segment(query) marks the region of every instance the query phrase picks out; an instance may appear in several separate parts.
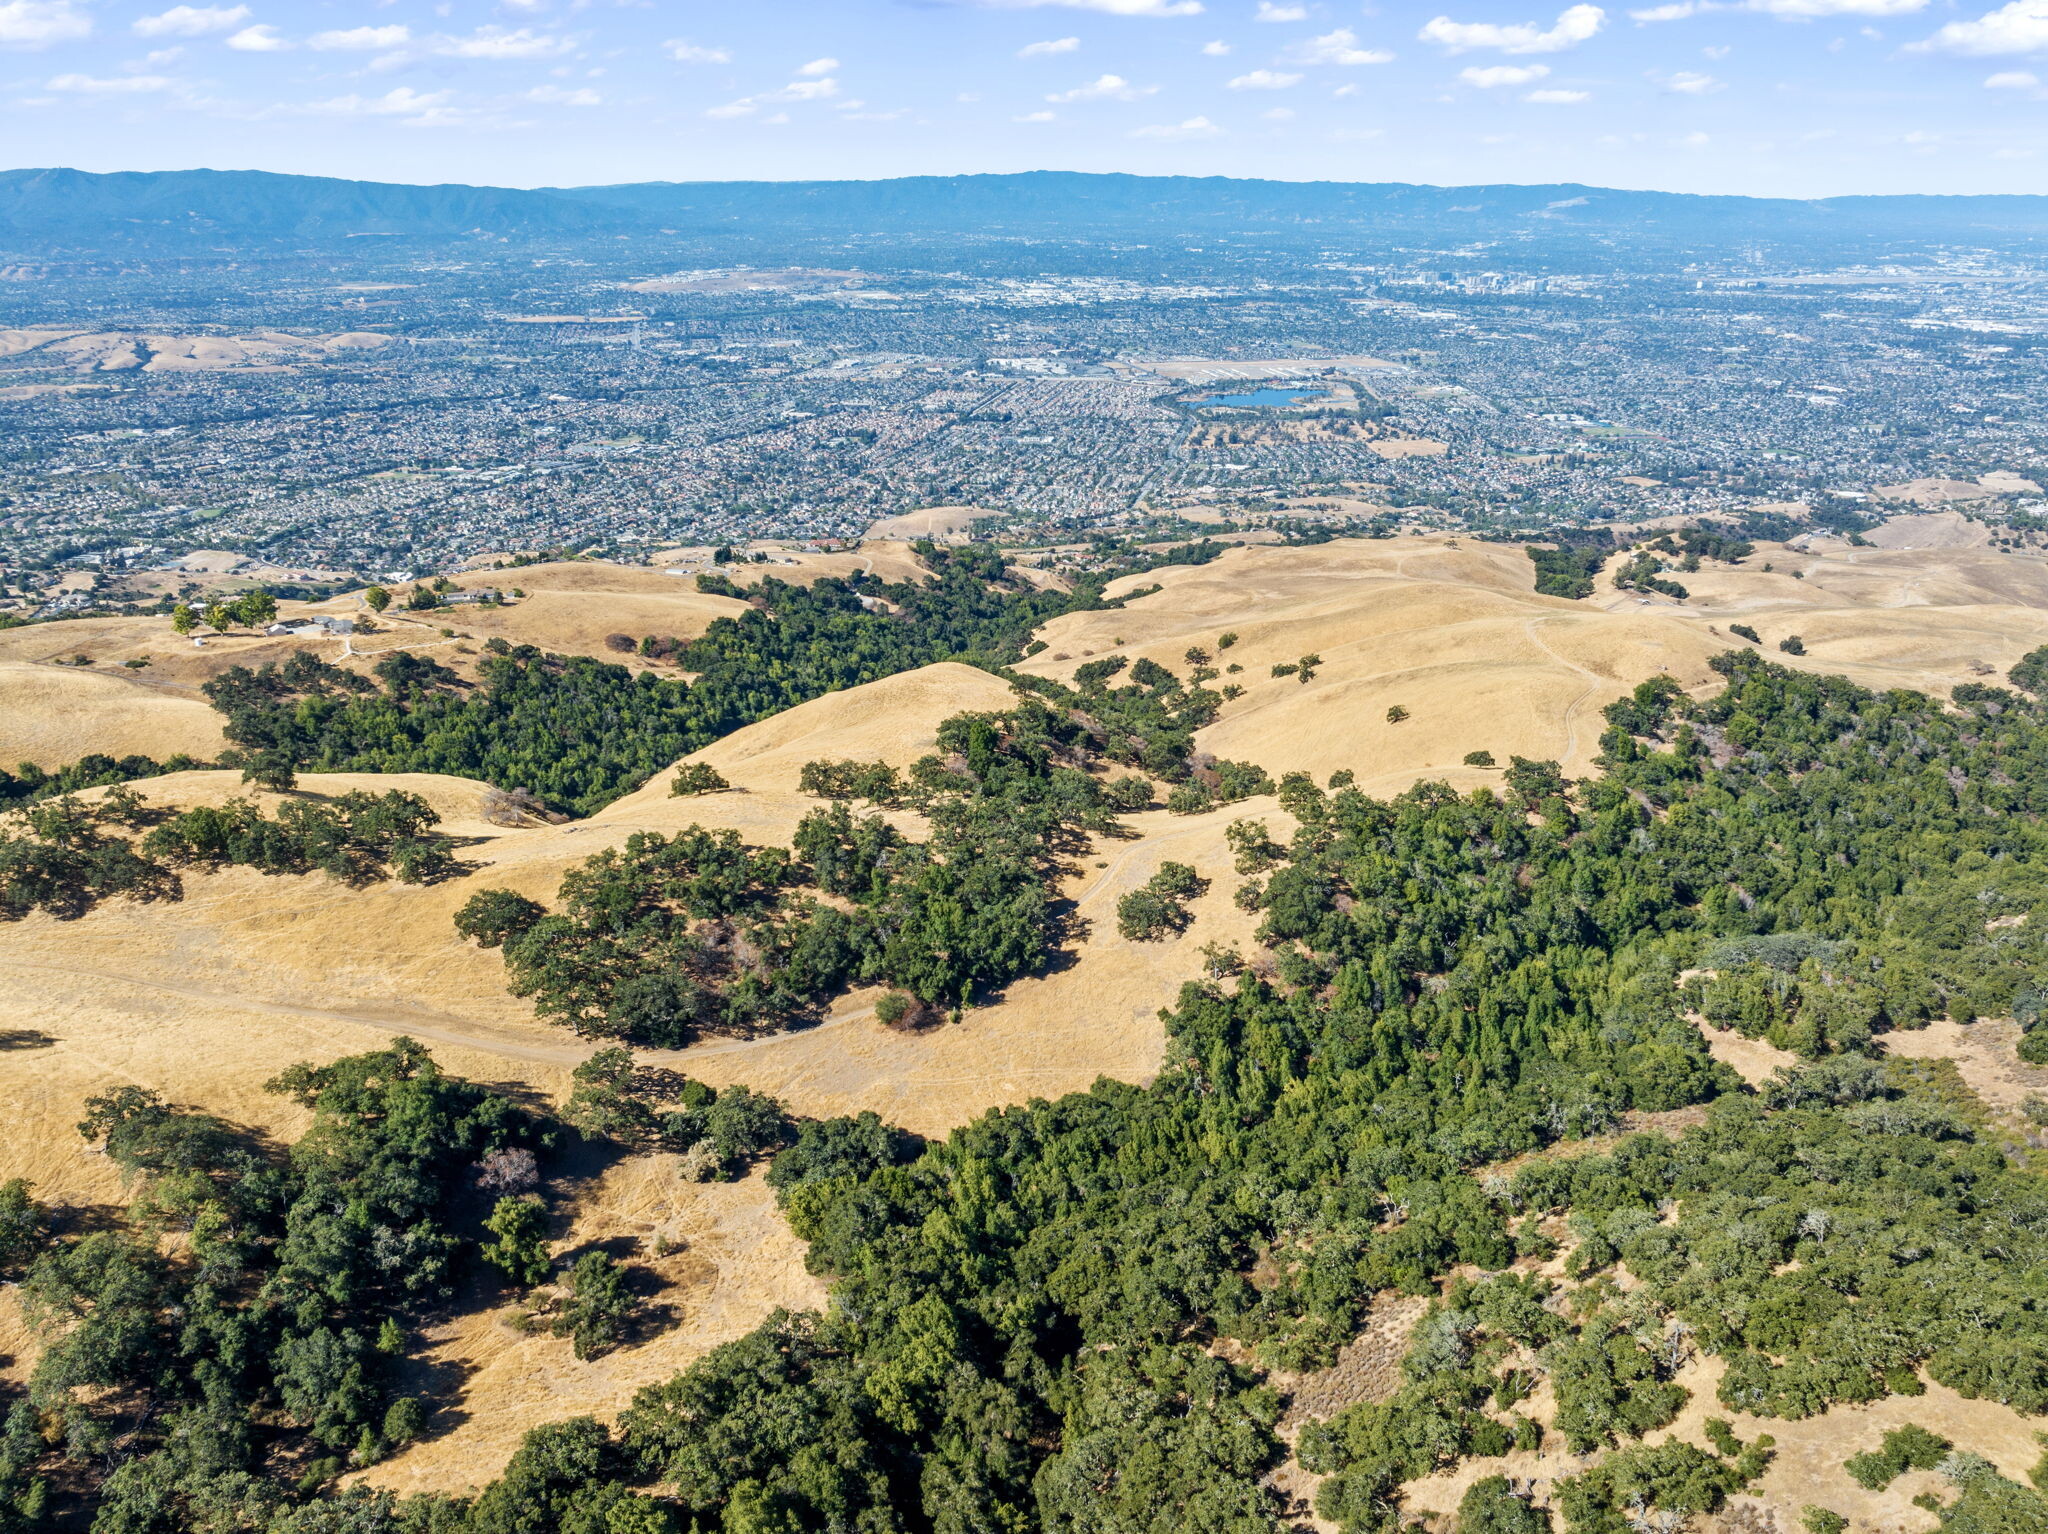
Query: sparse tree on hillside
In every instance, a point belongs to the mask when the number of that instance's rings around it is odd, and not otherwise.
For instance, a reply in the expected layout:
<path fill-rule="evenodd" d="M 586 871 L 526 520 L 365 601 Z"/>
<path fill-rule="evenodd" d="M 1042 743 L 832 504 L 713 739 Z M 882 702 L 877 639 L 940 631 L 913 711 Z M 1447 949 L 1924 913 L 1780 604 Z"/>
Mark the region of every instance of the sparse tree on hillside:
<path fill-rule="evenodd" d="M 555 1334 L 572 1336 L 575 1357 L 586 1362 L 614 1349 L 624 1340 L 625 1326 L 637 1305 L 626 1284 L 625 1271 L 606 1253 L 592 1250 L 578 1259 L 567 1280 L 569 1296 L 554 1326 Z"/>
<path fill-rule="evenodd" d="M 29 1182 L 16 1178 L 0 1184 L 0 1276 L 17 1275 L 42 1250 L 49 1237 L 48 1211 L 31 1196 Z"/>
<path fill-rule="evenodd" d="M 2042 646 L 2029 652 L 2011 668 L 2007 678 L 2015 687 L 2036 697 L 2048 692 L 2048 646 Z"/>
<path fill-rule="evenodd" d="M 510 890 L 500 888 L 479 891 L 468 900 L 453 920 L 458 934 L 486 948 L 498 947 L 524 933 L 547 914 L 545 906 Z"/>
<path fill-rule="evenodd" d="M 392 599 L 388 590 L 380 585 L 372 585 L 362 592 L 364 603 L 373 612 L 382 614 L 389 606 Z"/>
<path fill-rule="evenodd" d="M 198 616 L 188 604 L 180 603 L 173 608 L 171 616 L 172 627 L 175 633 L 182 637 L 191 635 L 199 620 Z"/>
<path fill-rule="evenodd" d="M 207 604 L 203 614 L 205 622 L 218 633 L 224 633 L 234 624 L 234 618 L 229 607 L 221 602 L 215 601 Z"/>
<path fill-rule="evenodd" d="M 245 626 L 253 628 L 262 628 L 277 620 L 278 608 L 277 601 L 270 593 L 260 590 L 252 590 L 239 597 L 231 608 L 234 617 Z"/>
<path fill-rule="evenodd" d="M 688 762 L 679 768 L 671 789 L 671 797 L 695 796 L 728 790 L 731 786 L 716 769 L 704 762 Z"/>
<path fill-rule="evenodd" d="M 296 767 L 289 753 L 277 748 L 271 748 L 250 755 L 244 766 L 242 781 L 279 793 L 292 792 L 297 786 Z"/>
<path fill-rule="evenodd" d="M 510 1282 L 526 1289 L 546 1281 L 553 1263 L 548 1251 L 545 1213 L 540 1204 L 525 1198 L 510 1196 L 499 1198 L 485 1224 L 496 1240 L 482 1245 L 478 1254 Z"/>

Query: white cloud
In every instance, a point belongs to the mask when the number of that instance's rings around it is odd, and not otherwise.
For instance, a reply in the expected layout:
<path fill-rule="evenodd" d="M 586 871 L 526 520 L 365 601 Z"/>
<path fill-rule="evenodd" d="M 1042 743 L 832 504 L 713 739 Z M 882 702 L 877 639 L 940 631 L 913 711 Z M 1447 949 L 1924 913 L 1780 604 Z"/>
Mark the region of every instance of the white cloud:
<path fill-rule="evenodd" d="M 795 72 L 799 77 L 812 78 L 830 75 L 839 69 L 840 63 L 836 58 L 822 57 L 810 61 L 800 66 Z"/>
<path fill-rule="evenodd" d="M 1213 40 L 1202 45 L 1201 51 L 1205 56 L 1218 57 L 1228 56 L 1233 50 L 1230 43 L 1220 40 Z"/>
<path fill-rule="evenodd" d="M 1812 18 L 1851 15 L 1887 16 L 1906 14 L 1923 9 L 1928 0 L 1745 0 L 1745 9 L 1775 15 L 1798 18 Z"/>
<path fill-rule="evenodd" d="M 835 79 L 795 80 L 778 90 L 758 94 L 706 109 L 704 116 L 716 119 L 730 119 L 753 115 L 762 104 L 820 101 L 836 97 L 839 89 Z M 858 106 L 863 103 L 843 103 L 847 106 Z M 786 115 L 778 114 L 780 120 L 787 121 Z"/>
<path fill-rule="evenodd" d="M 1056 114 L 1045 109 L 1011 117 L 1013 122 L 1031 124 L 1051 122 L 1056 120 Z"/>
<path fill-rule="evenodd" d="M 1141 127 L 1131 131 L 1130 137 L 1157 140 L 1180 141 L 1219 136 L 1225 131 L 1204 116 L 1196 116 L 1175 124 L 1158 124 Z"/>
<path fill-rule="evenodd" d="M 1569 105 L 1581 103 L 1591 98 L 1589 92 L 1554 88 L 1531 91 L 1522 97 L 1525 102 L 1550 105 Z"/>
<path fill-rule="evenodd" d="M 999 9 L 1030 9 L 1057 8 L 1087 11 L 1120 16 L 1163 19 L 1201 14 L 1205 8 L 1200 0 L 979 0 L 984 7 Z"/>
<path fill-rule="evenodd" d="M 92 24 L 89 18 L 72 7 L 68 0 L 6 0 L 0 6 L 0 48 L 35 50 L 57 43 L 81 39 L 91 34 Z"/>
<path fill-rule="evenodd" d="M 447 56 L 491 60 L 529 59 L 555 56 L 569 50 L 573 45 L 568 39 L 538 34 L 527 28 L 510 31 L 494 26 L 482 26 L 467 37 L 439 36 L 432 41 L 433 52 Z"/>
<path fill-rule="evenodd" d="M 249 18 L 249 8 L 243 4 L 231 7 L 178 5 L 156 15 L 137 18 L 132 24 L 132 31 L 144 37 L 173 36 L 198 36 L 234 29 Z"/>
<path fill-rule="evenodd" d="M 1135 87 L 1119 75 L 1103 74 L 1094 81 L 1064 92 L 1050 94 L 1044 99 L 1055 104 L 1074 102 L 1103 100 L 1134 101 L 1157 92 L 1158 86 Z"/>
<path fill-rule="evenodd" d="M 2038 77 L 2028 71 L 2005 71 L 1993 74 L 1985 79 L 1983 83 L 1986 88 L 1995 89 L 2031 89 L 2040 83 Z"/>
<path fill-rule="evenodd" d="M 108 78 L 97 78 L 81 74 L 72 73 L 56 76 L 47 82 L 46 89 L 70 93 L 101 95 L 154 93 L 172 88 L 176 82 L 167 77 L 155 75 L 131 75 Z"/>
<path fill-rule="evenodd" d="M 1394 55 L 1384 50 L 1360 47 L 1355 33 L 1347 28 L 1340 28 L 1294 45 L 1282 55 L 1285 62 L 1298 65 L 1362 66 L 1390 62 Z"/>
<path fill-rule="evenodd" d="M 1275 107 L 1261 114 L 1263 120 L 1275 122 L 1284 122 L 1293 120 L 1297 114 L 1293 109 L 1282 107 Z"/>
<path fill-rule="evenodd" d="M 1308 14 L 1306 6 L 1298 4 L 1277 4 L 1272 0 L 1261 0 L 1254 19 L 1259 22 L 1276 23 L 1290 23 L 1305 20 Z"/>
<path fill-rule="evenodd" d="M 1723 88 L 1723 83 L 1711 75 L 1690 71 L 1678 71 L 1663 82 L 1668 90 L 1681 94 L 1700 95 L 1708 94 Z"/>
<path fill-rule="evenodd" d="M 1287 89 L 1299 84 L 1304 77 L 1300 74 L 1277 72 L 1261 68 L 1253 70 L 1228 81 L 1227 88 L 1234 90 L 1268 90 Z"/>
<path fill-rule="evenodd" d="M 1483 89 L 1529 84 L 1548 75 L 1550 71 L 1549 66 L 1540 63 L 1523 66 L 1504 65 L 1468 67 L 1460 71 L 1459 78 L 1469 85 Z"/>
<path fill-rule="evenodd" d="M 315 34 L 308 42 L 309 47 L 318 51 L 378 51 L 400 47 L 411 41 L 410 29 L 402 23 L 387 26 L 329 30 Z"/>
<path fill-rule="evenodd" d="M 1646 9 L 1632 10 L 1628 13 L 1631 19 L 1639 23 L 1658 23 L 1686 19 L 1698 13 L 1703 8 L 1692 0 L 1675 0 L 1675 3 L 1664 4 Z"/>
<path fill-rule="evenodd" d="M 2009 3 L 1974 20 L 1948 23 L 1926 40 L 1909 46 L 1911 51 L 1946 51 L 1969 55 L 2023 54 L 2048 50 L 2048 0 L 2013 0 Z"/>
<path fill-rule="evenodd" d="M 1678 145 L 1685 147 L 1702 147 L 1711 142 L 1711 136 L 1702 131 L 1695 130 L 1674 141 Z"/>
<path fill-rule="evenodd" d="M 256 24 L 245 28 L 226 39 L 226 46 L 232 50 L 257 53 L 286 51 L 292 46 L 271 24 Z"/>
<path fill-rule="evenodd" d="M 363 116 L 402 116 L 432 112 L 445 107 L 450 98 L 450 92 L 420 92 L 408 87 L 396 87 L 381 96 L 369 97 L 353 94 L 309 104 L 304 111 L 324 115 Z"/>
<path fill-rule="evenodd" d="M 594 107 L 602 104 L 603 98 L 597 91 L 587 88 L 568 88 L 551 85 L 543 85 L 527 91 L 522 99 L 536 103 L 576 107 Z"/>
<path fill-rule="evenodd" d="M 730 51 L 724 48 L 694 44 L 684 39 L 676 38 L 667 40 L 661 45 L 671 58 L 683 63 L 722 64 L 730 62 L 732 57 Z"/>
<path fill-rule="evenodd" d="M 1566 8 L 1547 31 L 1536 24 L 1457 23 L 1441 15 L 1428 22 L 1418 34 L 1420 40 L 1437 43 L 1456 53 L 1477 48 L 1491 48 L 1512 54 L 1559 52 L 1592 38 L 1603 27 L 1606 12 L 1598 6 L 1581 3 Z"/>
<path fill-rule="evenodd" d="M 1075 52 L 1080 46 L 1079 38 L 1070 36 L 1061 38 L 1034 42 L 1018 50 L 1016 56 L 1021 59 L 1048 57 Z"/>

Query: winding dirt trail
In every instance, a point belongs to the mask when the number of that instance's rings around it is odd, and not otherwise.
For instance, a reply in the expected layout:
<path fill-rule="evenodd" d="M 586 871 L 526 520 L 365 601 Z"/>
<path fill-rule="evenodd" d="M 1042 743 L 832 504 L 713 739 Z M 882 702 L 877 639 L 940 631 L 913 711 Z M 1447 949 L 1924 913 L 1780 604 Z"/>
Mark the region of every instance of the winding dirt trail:
<path fill-rule="evenodd" d="M 1567 736 L 1559 758 L 1561 765 L 1571 760 L 1578 748 L 1578 712 L 1587 699 L 1611 681 L 1559 652 L 1540 637 L 1536 630 L 1538 624 L 1553 621 L 1552 615 L 1539 615 L 1523 620 L 1523 630 L 1529 641 L 1561 665 L 1587 679 L 1587 686 L 1565 706 L 1561 720 Z"/>

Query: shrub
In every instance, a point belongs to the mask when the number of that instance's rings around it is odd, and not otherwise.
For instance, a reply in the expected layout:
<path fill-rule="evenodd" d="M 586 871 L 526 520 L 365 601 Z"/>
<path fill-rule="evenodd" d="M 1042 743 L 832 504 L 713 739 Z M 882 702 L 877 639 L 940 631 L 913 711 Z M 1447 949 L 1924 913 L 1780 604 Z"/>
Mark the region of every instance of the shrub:
<path fill-rule="evenodd" d="M 1113 809 L 1120 812 L 1135 812 L 1149 808 L 1153 799 L 1153 784 L 1148 780 L 1133 773 L 1118 778 L 1105 785 L 1104 796 Z"/>
<path fill-rule="evenodd" d="M 1167 861 L 1145 886 L 1126 893 L 1118 903 L 1118 931 L 1130 941 L 1154 941 L 1185 932 L 1192 919 L 1183 902 L 1206 891 L 1209 883 L 1187 865 Z"/>
<path fill-rule="evenodd" d="M 1788 636 L 1780 641 L 1778 647 L 1781 652 L 1796 656 L 1802 656 L 1807 653 L 1802 639 L 1798 634 Z"/>
<path fill-rule="evenodd" d="M 1751 626 L 1743 624 L 1730 624 L 1730 632 L 1739 637 L 1749 642 L 1760 646 L 1762 642 L 1761 636 L 1756 629 Z"/>
<path fill-rule="evenodd" d="M 915 1026 L 914 1018 L 919 1005 L 916 999 L 905 992 L 892 990 L 884 994 L 876 1003 L 875 1012 L 877 1019 L 885 1026 L 893 1028 L 909 1028 Z"/>
<path fill-rule="evenodd" d="M 546 1234 L 546 1215 L 538 1203 L 517 1196 L 500 1198 L 484 1225 L 497 1239 L 478 1248 L 481 1258 L 514 1285 L 529 1288 L 545 1281 L 552 1267 Z"/>
<path fill-rule="evenodd" d="M 552 1328 L 556 1335 L 570 1335 L 577 1360 L 588 1361 L 609 1352 L 623 1341 L 627 1324 L 638 1305 L 627 1287 L 625 1271 L 607 1253 L 592 1251 L 580 1257 L 565 1282 L 569 1294 Z"/>
<path fill-rule="evenodd" d="M 1498 765 L 1491 751 L 1485 750 L 1475 750 L 1466 754 L 1463 758 L 1463 765 L 1478 768 L 1492 768 Z"/>
<path fill-rule="evenodd" d="M 1506 1477 L 1497 1475 L 1476 1481 L 1461 1499 L 1458 1511 L 1457 1534 L 1547 1534 L 1551 1524 L 1547 1511 L 1535 1507 L 1527 1500 L 1511 1493 Z"/>
<path fill-rule="evenodd" d="M 1858 1454 L 1845 1461 L 1844 1468 L 1859 1485 L 1870 1491 L 1882 1491 L 1899 1475 L 1909 1470 L 1931 1470 L 1939 1465 L 1952 1446 L 1948 1441 L 1915 1424 L 1907 1424 L 1885 1434 L 1878 1449 Z"/>
<path fill-rule="evenodd" d="M 389 1445 L 400 1446 L 417 1440 L 425 1431 L 426 1413 L 421 1402 L 415 1396 L 394 1399 L 384 1414 L 381 1437 Z"/>

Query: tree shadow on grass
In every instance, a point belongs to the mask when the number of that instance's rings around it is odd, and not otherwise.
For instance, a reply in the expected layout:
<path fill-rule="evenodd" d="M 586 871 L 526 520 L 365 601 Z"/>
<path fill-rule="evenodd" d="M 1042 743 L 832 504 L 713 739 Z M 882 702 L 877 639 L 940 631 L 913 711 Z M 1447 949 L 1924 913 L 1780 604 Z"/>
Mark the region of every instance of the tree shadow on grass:
<path fill-rule="evenodd" d="M 52 1048 L 59 1042 L 56 1037 L 36 1029 L 0 1029 L 0 1052 L 11 1052 Z"/>

